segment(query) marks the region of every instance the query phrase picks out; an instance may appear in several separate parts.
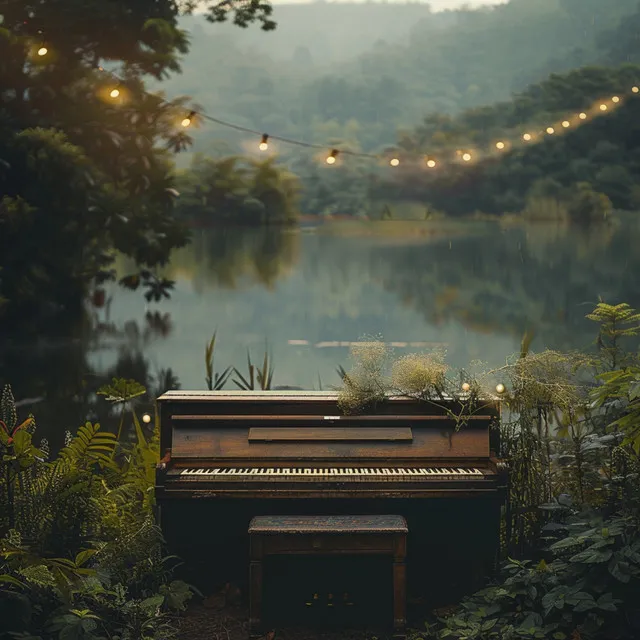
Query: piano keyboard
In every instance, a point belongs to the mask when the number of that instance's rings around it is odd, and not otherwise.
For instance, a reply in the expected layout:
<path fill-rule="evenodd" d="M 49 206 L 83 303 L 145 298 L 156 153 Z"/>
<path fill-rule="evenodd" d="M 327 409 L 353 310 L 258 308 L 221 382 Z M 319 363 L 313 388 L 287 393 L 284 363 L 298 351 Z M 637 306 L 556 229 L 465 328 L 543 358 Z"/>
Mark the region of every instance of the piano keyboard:
<path fill-rule="evenodd" d="M 478 468 L 457 468 L 453 467 L 443 468 L 438 467 L 418 468 L 368 468 L 364 467 L 352 468 L 274 468 L 259 467 L 249 468 L 228 468 L 188 468 L 181 471 L 179 476 L 199 478 L 232 478 L 236 479 L 295 478 L 313 479 L 324 478 L 332 480 L 365 479 L 383 479 L 406 480 L 419 478 L 446 479 L 481 478 L 484 474 Z"/>

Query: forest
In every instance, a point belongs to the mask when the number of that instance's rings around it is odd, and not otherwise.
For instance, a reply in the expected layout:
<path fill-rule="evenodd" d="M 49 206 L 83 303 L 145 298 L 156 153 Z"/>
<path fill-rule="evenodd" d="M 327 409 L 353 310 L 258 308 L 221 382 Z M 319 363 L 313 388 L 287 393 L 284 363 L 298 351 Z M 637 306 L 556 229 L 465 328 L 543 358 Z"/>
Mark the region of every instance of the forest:
<path fill-rule="evenodd" d="M 279 28 L 272 33 L 243 32 L 237 37 L 189 17 L 192 40 L 186 72 L 162 83 L 169 92 L 190 94 L 207 114 L 251 129 L 333 148 L 381 154 L 382 160 L 346 156 L 340 166 L 326 167 L 323 152 L 275 143 L 277 162 L 300 179 L 299 208 L 304 215 L 351 215 L 374 218 L 400 197 L 424 203 L 426 208 L 453 214 L 523 212 L 531 189 L 539 206 L 558 196 L 563 214 L 586 198 L 596 211 L 635 208 L 632 115 L 635 103 L 581 130 L 522 153 L 515 151 L 498 160 L 430 173 L 404 165 L 391 169 L 387 160 L 398 152 L 413 160 L 418 153 L 453 158 L 457 149 L 490 144 L 577 112 L 621 90 L 627 95 L 639 76 L 633 65 L 639 60 L 636 34 L 640 16 L 637 0 L 622 0 L 610 6 L 597 0 L 544 0 L 534 3 L 516 0 L 493 7 L 432 13 L 422 5 L 333 5 L 285 6 L 278 12 Z M 259 157 L 259 138 L 206 122 L 195 134 L 193 150 L 217 157 L 238 154 Z M 224 65 L 230 72 L 201 81 L 210 65 Z M 368 29 L 354 29 L 365 10 Z M 502 176 L 513 173 L 515 177 L 506 188 Z M 467 201 L 456 197 L 464 186 Z M 535 185 L 543 177 L 554 182 Z M 615 166 L 605 166 L 615 156 Z"/>

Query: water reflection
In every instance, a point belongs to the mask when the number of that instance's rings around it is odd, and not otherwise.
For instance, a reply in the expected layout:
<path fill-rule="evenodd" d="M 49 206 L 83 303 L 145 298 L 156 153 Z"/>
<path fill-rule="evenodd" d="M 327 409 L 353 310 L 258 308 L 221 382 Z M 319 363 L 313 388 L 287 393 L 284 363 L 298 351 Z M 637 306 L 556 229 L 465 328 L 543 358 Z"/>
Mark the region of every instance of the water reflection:
<path fill-rule="evenodd" d="M 91 310 L 91 327 L 61 343 L 5 347 L 0 360 L 0 383 L 11 382 L 17 398 L 45 397 L 34 409 L 45 434 L 49 423 L 73 430 L 86 419 L 107 419 L 109 407 L 94 391 L 113 376 L 135 378 L 150 388 L 150 397 L 168 388 L 205 388 L 204 346 L 217 329 L 216 370 L 233 364 L 243 370 L 249 349 L 253 360 L 261 360 L 266 344 L 275 362 L 274 384 L 317 388 L 337 384 L 336 366 L 347 365 L 348 344 L 366 334 L 381 334 L 400 353 L 445 344 L 451 364 L 463 367 L 476 358 L 497 365 L 517 349 L 524 331 L 535 332 L 534 348 L 582 348 L 592 343 L 594 327 L 584 317 L 599 298 L 640 306 L 638 278 L 640 259 L 634 249 L 640 236 L 637 224 L 589 231 L 546 225 L 506 228 L 487 223 L 330 224 L 314 230 L 244 229 L 196 230 L 193 245 L 176 253 L 164 275 L 177 281 L 171 301 L 148 305 L 139 294 L 112 286 Z M 128 265 L 118 262 L 120 275 L 128 273 Z"/>

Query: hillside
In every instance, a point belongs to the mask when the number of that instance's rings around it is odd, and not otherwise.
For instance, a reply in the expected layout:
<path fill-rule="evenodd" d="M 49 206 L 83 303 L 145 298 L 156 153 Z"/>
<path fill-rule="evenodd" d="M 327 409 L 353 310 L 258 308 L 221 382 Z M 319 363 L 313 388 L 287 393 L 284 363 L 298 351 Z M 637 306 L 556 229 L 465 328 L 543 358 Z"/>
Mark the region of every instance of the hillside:
<path fill-rule="evenodd" d="M 602 193 L 612 204 L 600 199 L 603 208 L 632 209 L 640 208 L 640 192 L 636 186 L 640 176 L 640 99 L 637 90 L 640 83 L 640 65 L 624 65 L 617 68 L 587 67 L 562 75 L 556 75 L 505 102 L 490 108 L 469 111 L 456 118 L 432 118 L 401 140 L 406 156 L 417 158 L 426 150 L 452 162 L 431 173 L 410 165 L 392 175 L 388 171 L 375 190 L 379 196 L 417 199 L 437 209 L 453 214 L 519 212 L 526 209 L 550 207 L 551 202 L 563 202 L 571 211 L 574 196 L 582 200 L 575 205 L 575 215 L 589 217 L 589 209 Z M 456 159 L 455 147 L 472 150 L 472 161 L 467 164 Z M 496 151 L 495 140 L 507 140 L 505 151 Z M 532 141 L 528 143 L 522 140 L 523 132 L 532 132 Z M 595 216 L 603 212 L 596 206 Z M 585 121 L 579 118 L 580 113 L 585 113 Z M 551 125 L 552 136 L 545 131 Z M 561 122 L 568 123 L 564 130 Z"/>
<path fill-rule="evenodd" d="M 453 126 L 446 121 L 470 110 L 471 128 L 493 135 L 514 125 L 499 121 L 513 93 L 520 94 L 553 74 L 588 65 L 617 64 L 630 58 L 637 28 L 637 0 L 618 0 L 614 5 L 598 0 L 512 0 L 504 5 L 434 13 L 423 4 L 338 4 L 276 5 L 274 15 L 279 27 L 272 33 L 253 28 L 232 31 L 232 25 L 208 23 L 202 16 L 191 16 L 182 25 L 191 32 L 191 50 L 183 62 L 183 74 L 171 77 L 162 87 L 168 95 L 187 94 L 210 115 L 248 128 L 318 144 L 377 153 L 398 143 L 398 130 L 403 149 L 415 152 L 426 145 L 434 127 Z M 271 148 L 303 182 L 302 210 L 306 213 L 367 213 L 371 165 L 353 160 L 339 172 L 327 172 L 313 152 L 297 147 L 273 144 Z M 239 153 L 258 158 L 256 137 L 205 122 L 203 127 L 192 131 L 196 143 L 190 153 L 180 156 L 180 166 L 186 166 L 195 152 L 218 156 Z M 526 117 L 545 117 L 531 112 Z M 498 107 L 481 107 L 502 102 Z"/>

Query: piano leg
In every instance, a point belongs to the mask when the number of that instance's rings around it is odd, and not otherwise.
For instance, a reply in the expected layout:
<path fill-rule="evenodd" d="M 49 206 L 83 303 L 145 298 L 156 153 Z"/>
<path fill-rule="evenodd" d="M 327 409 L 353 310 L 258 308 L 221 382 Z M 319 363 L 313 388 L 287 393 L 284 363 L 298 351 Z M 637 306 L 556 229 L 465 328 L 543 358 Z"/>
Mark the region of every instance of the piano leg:
<path fill-rule="evenodd" d="M 263 566 L 262 541 L 259 536 L 253 536 L 250 543 L 249 591 L 249 630 L 250 638 L 256 638 L 262 636 L 262 606 L 263 584 Z"/>
<path fill-rule="evenodd" d="M 396 537 L 393 561 L 393 590 L 394 638 L 405 639 L 406 617 L 406 539 L 405 535 Z"/>

